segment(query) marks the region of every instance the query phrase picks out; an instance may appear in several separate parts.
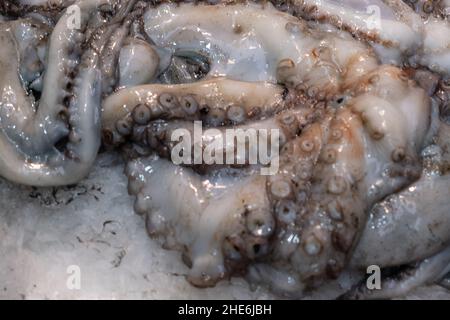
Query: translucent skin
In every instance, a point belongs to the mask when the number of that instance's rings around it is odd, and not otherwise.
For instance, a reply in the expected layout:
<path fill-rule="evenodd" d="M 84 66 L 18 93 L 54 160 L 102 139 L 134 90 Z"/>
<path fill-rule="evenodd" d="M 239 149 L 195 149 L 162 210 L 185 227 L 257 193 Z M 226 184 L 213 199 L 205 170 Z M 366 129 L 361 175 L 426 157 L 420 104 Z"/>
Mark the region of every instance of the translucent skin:
<path fill-rule="evenodd" d="M 0 175 L 18 183 L 42 186 L 54 186 L 76 183 L 88 173 L 99 148 L 101 132 L 105 145 L 122 148 L 129 163 L 126 168 L 130 193 L 136 196 L 135 211 L 145 217 L 149 234 L 159 239 L 165 248 L 181 251 L 189 270 L 188 280 L 197 287 L 212 286 L 229 276 L 245 274 L 250 281 L 268 285 L 281 294 L 301 297 L 306 289 L 319 287 L 341 276 L 342 272 L 364 267 L 369 263 L 388 267 L 411 263 L 433 256 L 432 263 L 419 265 L 411 280 L 392 281 L 393 290 L 379 293 L 388 297 L 402 292 L 419 283 L 427 283 L 441 271 L 448 258 L 448 213 L 446 209 L 448 182 L 448 149 L 446 127 L 436 119 L 436 99 L 448 101 L 444 79 L 448 74 L 447 26 L 440 16 L 430 15 L 426 24 L 411 8 L 398 1 L 289 1 L 285 10 L 302 9 L 303 20 L 277 10 L 270 4 L 238 3 L 209 5 L 188 3 L 155 5 L 140 1 L 109 2 L 97 0 L 84 0 L 76 3 L 81 6 L 83 27 L 88 37 L 67 27 L 68 15 L 58 15 L 62 9 L 60 1 L 21 1 L 17 8 L 7 1 L 0 5 L 0 12 L 13 16 L 32 10 L 36 19 L 43 11 L 59 23 L 36 29 L 25 20 L 1 23 L 0 70 L 5 75 L 0 82 L 3 93 L 0 102 Z M 278 172 L 268 177 L 259 175 L 259 167 L 243 162 L 239 166 L 198 164 L 178 166 L 168 161 L 174 146 L 170 135 L 179 128 L 191 132 L 195 120 L 202 120 L 211 131 L 201 137 L 208 142 L 227 129 L 278 129 L 281 137 Z M 203 80 L 187 84 L 159 84 L 158 74 L 170 65 L 174 52 L 180 52 L 195 62 L 209 64 Z M 383 28 L 377 32 L 368 29 L 366 6 L 374 3 L 381 8 Z M 420 70 L 402 69 L 389 64 L 393 55 L 395 64 L 424 65 L 437 72 L 420 80 Z M 41 93 L 38 109 L 23 90 L 23 86 Z M 45 59 L 38 55 L 41 37 L 50 44 Z M 425 156 L 423 151 L 437 145 L 442 158 Z M 326 24 L 310 24 L 304 19 L 330 23 L 343 29 Z M 24 50 L 27 46 L 36 47 L 33 53 Z M 24 29 L 31 34 L 30 38 L 22 37 Z M 36 82 L 45 69 L 45 76 Z"/>
<path fill-rule="evenodd" d="M 290 7 L 297 10 L 302 17 L 312 20 L 324 21 L 346 30 L 373 45 L 382 60 L 399 65 L 408 64 L 414 66 L 421 65 L 441 74 L 447 78 L 450 76 L 450 53 L 449 49 L 450 27 L 448 20 L 448 14 L 445 10 L 445 1 L 418 1 L 384 0 L 357 1 L 349 0 L 330 0 L 322 1 L 312 0 L 300 1 L 294 0 L 288 2 Z"/>
<path fill-rule="evenodd" d="M 2 70 L 5 77 L 2 77 L 2 87 L 5 94 L 1 102 L 2 119 L 1 124 L 3 130 L 0 137 L 1 150 L 0 157 L 0 175 L 17 183 L 40 186 L 55 186 L 75 183 L 87 175 L 96 156 L 100 143 L 100 124 L 99 120 L 100 106 L 100 73 L 98 67 L 98 54 L 89 47 L 82 55 L 76 53 L 84 38 L 80 31 L 69 28 L 68 20 L 72 17 L 67 13 L 60 18 L 51 34 L 47 59 L 53 63 L 48 64 L 43 82 L 43 90 L 37 111 L 24 91 L 18 73 L 18 68 L 20 61 L 15 58 L 15 42 L 7 23 L 2 28 Z M 86 26 L 88 19 L 98 6 L 107 1 L 84 0 L 78 2 L 81 14 L 82 26 Z M 55 148 L 55 144 L 65 136 L 69 137 L 65 152 L 61 152 Z M 68 75 L 75 70 L 78 61 L 82 62 L 77 69 L 75 79 L 70 79 Z M 67 92 L 67 84 L 74 82 L 72 92 Z M 5 62 L 13 56 L 12 64 Z M 16 132 L 10 128 L 25 129 Z M 6 113 L 12 113 L 13 117 L 8 117 Z M 65 118 L 61 118 L 61 114 L 66 114 Z"/>

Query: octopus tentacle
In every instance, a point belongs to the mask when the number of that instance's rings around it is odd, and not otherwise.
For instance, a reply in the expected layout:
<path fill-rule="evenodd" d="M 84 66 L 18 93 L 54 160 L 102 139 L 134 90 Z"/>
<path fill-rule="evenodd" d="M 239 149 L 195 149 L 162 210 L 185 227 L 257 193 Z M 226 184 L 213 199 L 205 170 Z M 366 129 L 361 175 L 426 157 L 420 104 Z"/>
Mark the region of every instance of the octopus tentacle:
<path fill-rule="evenodd" d="M 240 265 L 265 255 L 268 251 L 268 240 L 273 231 L 274 223 L 268 208 L 268 200 L 264 191 L 265 178 L 261 176 L 235 179 L 222 178 L 220 174 L 216 176 L 202 177 L 193 173 L 187 168 L 178 167 L 168 161 L 155 158 L 140 159 L 130 163 L 126 169 L 130 180 L 129 189 L 131 194 L 138 195 L 134 206 L 137 212 L 146 215 L 147 229 L 151 235 L 162 239 L 165 248 L 181 250 L 190 269 L 187 279 L 194 285 L 203 287 L 214 285 L 218 281 L 230 275 L 230 271 L 238 270 Z M 167 201 L 166 196 L 176 194 L 183 199 L 183 206 L 171 201 Z M 233 187 L 220 191 L 231 182 Z M 226 206 L 220 205 L 227 202 Z"/>
<path fill-rule="evenodd" d="M 70 27 L 68 21 L 72 16 L 66 13 L 59 21 L 52 33 L 50 41 L 50 46 L 47 59 L 52 62 L 47 68 L 43 83 L 44 90 L 42 93 L 38 108 L 30 126 L 32 131 L 27 138 L 35 136 L 41 138 L 41 140 L 33 139 L 33 143 L 29 143 L 26 147 L 28 149 L 34 149 L 36 153 L 42 152 L 52 146 L 67 134 L 66 124 L 61 116 L 67 111 L 65 104 L 67 99 L 72 98 L 67 89 L 71 81 L 68 75 L 75 69 L 80 60 L 79 47 L 85 39 L 81 31 Z M 77 3 L 81 11 L 82 25 L 86 25 L 89 18 L 93 11 L 97 8 L 99 4 L 106 1 L 82 1 Z"/>
<path fill-rule="evenodd" d="M 272 292 L 290 298 L 302 298 L 306 289 L 308 288 L 306 283 L 302 280 L 298 274 L 294 272 L 288 267 L 282 264 L 278 265 L 275 263 L 270 264 L 266 263 L 255 263 L 249 266 L 246 278 L 249 282 L 269 287 Z M 294 234 L 290 242 L 294 243 L 298 241 Z"/>
<path fill-rule="evenodd" d="M 76 182 L 87 174 L 96 156 L 100 141 L 99 137 L 100 123 L 99 105 L 100 106 L 98 86 L 100 82 L 98 64 L 98 56 L 95 50 L 88 49 L 82 57 L 79 65 L 71 99 L 67 101 L 68 107 L 64 106 L 67 96 L 65 87 L 69 82 L 66 73 L 68 68 L 75 70 L 77 56 L 67 59 L 67 55 L 84 40 L 79 31 L 70 29 L 67 21 L 69 17 L 67 13 L 60 19 L 51 36 L 48 58 L 55 63 L 48 66 L 44 82 L 44 89 L 37 111 L 34 111 L 23 91 L 19 90 L 10 91 L 14 96 L 15 100 L 2 100 L 2 113 L 7 112 L 7 108 L 26 110 L 30 116 L 24 121 L 29 121 L 29 127 L 31 131 L 28 136 L 10 137 L 5 129 L 11 124 L 7 122 L 7 118 L 2 117 L 1 153 L 0 158 L 1 165 L 0 170 L 2 176 L 18 183 L 41 186 L 69 184 Z M 84 0 L 77 3 L 80 7 L 84 26 L 92 13 L 103 1 L 91 0 Z M 12 82 L 3 83 L 4 89 L 12 85 L 17 89 L 19 80 L 13 62 L 13 68 L 8 70 Z M 6 32 L 2 33 L 3 50 L 15 51 L 11 47 L 11 36 Z M 67 134 L 69 139 L 64 153 L 55 148 L 55 144 Z M 61 113 L 64 113 L 67 123 L 61 120 Z M 55 94 L 54 89 L 64 87 Z M 18 137 L 17 141 L 11 140 Z"/>
<path fill-rule="evenodd" d="M 418 64 L 426 66 L 431 70 L 443 74 L 447 79 L 450 75 L 450 53 L 449 49 L 450 45 L 450 26 L 449 21 L 429 16 L 425 21 L 412 10 L 400 0 L 384 0 L 385 3 L 392 8 L 400 13 L 400 19 L 406 24 L 417 30 L 417 32 L 421 39 L 421 45 L 420 50 L 411 57 L 410 61 L 413 65 Z"/>
<path fill-rule="evenodd" d="M 346 30 L 362 39 L 388 46 L 400 46 L 401 50 L 405 50 L 419 46 L 419 40 L 411 27 L 397 20 L 395 16 L 386 4 L 381 0 L 370 1 L 330 0 L 321 1 L 317 0 L 313 0 L 297 1 L 289 1 L 290 10 L 304 18 L 329 23 L 339 28 Z M 375 21 L 372 16 L 373 12 L 370 11 L 370 6 L 375 6 L 380 9 L 381 17 L 374 16 L 381 19 L 381 26 L 375 25 L 380 21 Z"/>
<path fill-rule="evenodd" d="M 389 198 L 376 206 L 371 213 L 371 217 L 352 259 L 352 265 L 359 266 L 367 266 L 375 263 L 381 266 L 392 266 L 407 262 L 411 262 L 426 258 L 431 253 L 437 253 L 449 244 L 447 217 L 448 208 L 446 202 L 448 195 L 448 186 L 450 181 L 448 176 L 425 178 L 413 184 L 406 190 Z M 406 236 L 411 240 L 403 243 L 398 241 Z M 377 247 L 369 246 L 374 241 L 379 241 Z M 367 247 L 374 248 L 374 250 L 366 250 Z M 392 243 L 399 243 L 393 247 Z"/>
<path fill-rule="evenodd" d="M 46 62 L 47 52 L 47 48 L 51 26 L 33 17 L 13 21 L 9 22 L 3 26 L 10 30 L 13 35 L 15 40 L 20 62 L 19 70 L 20 78 L 27 84 L 31 83 L 42 76 Z"/>
<path fill-rule="evenodd" d="M 414 66 L 419 65 L 425 66 L 448 77 L 450 73 L 448 42 L 450 35 L 450 27 L 447 20 L 437 17 L 427 16 L 425 21 L 405 2 L 401 0 L 382 0 L 357 2 L 348 0 L 328 0 L 324 1 L 312 0 L 298 1 L 289 1 L 289 8 L 301 17 L 322 22 L 326 22 L 345 30 L 371 43 L 379 55 L 384 61 L 401 65 L 406 62 Z M 373 16 L 373 9 L 374 5 L 380 15 Z"/>
<path fill-rule="evenodd" d="M 119 137 L 128 136 L 132 133 L 134 125 L 144 125 L 155 119 L 178 119 L 205 120 L 207 125 L 218 125 L 228 123 L 240 123 L 250 119 L 260 118 L 274 114 L 279 110 L 285 108 L 284 91 L 282 87 L 266 83 L 248 83 L 221 78 L 212 80 L 196 82 L 192 84 L 176 85 L 153 85 L 134 87 L 121 90 L 105 99 L 103 106 L 102 120 L 103 126 L 103 135 L 107 141 L 115 143 L 124 141 Z M 255 96 L 253 92 L 261 93 Z"/>
<path fill-rule="evenodd" d="M 35 22 L 28 20 L 24 20 L 16 22 L 3 24 L 0 28 L 2 45 L 1 54 L 5 57 L 10 57 L 13 59 L 8 63 L 2 62 L 0 67 L 2 72 L 5 76 L 2 80 L 1 85 L 5 93 L 2 98 L 2 107 L 0 110 L 0 115 L 2 119 L 2 126 L 5 133 L 12 139 L 22 146 L 31 145 L 26 140 L 33 136 L 35 128 L 30 128 L 30 123 L 34 116 L 34 109 L 26 94 L 22 88 L 23 86 L 22 82 L 35 84 L 38 79 L 40 79 L 44 68 L 44 62 L 41 54 L 45 47 L 37 48 L 39 46 L 45 46 L 48 35 L 47 30 L 40 27 L 34 28 Z M 24 36 L 26 31 L 29 36 Z M 65 127 L 59 130 L 65 131 Z"/>
<path fill-rule="evenodd" d="M 331 122 L 335 119 L 329 118 L 330 131 L 340 132 L 336 143 L 328 142 L 327 131 L 320 125 L 314 125 L 306 129 L 299 138 L 286 145 L 282 155 L 280 173 L 269 179 L 267 187 L 277 219 L 279 235 L 283 238 L 285 231 L 300 235 L 300 244 L 290 250 L 276 250 L 285 254 L 277 258 L 292 260 L 294 270 L 301 275 L 305 282 L 311 282 L 313 277 L 322 277 L 324 273 L 338 272 L 343 266 L 344 262 L 340 252 L 347 253 L 351 248 L 359 228 L 359 223 L 364 223 L 364 213 L 360 196 L 354 195 L 352 190 L 358 190 L 357 183 L 361 167 L 357 164 L 349 168 L 340 164 L 347 162 L 341 158 L 353 157 L 353 163 L 358 163 L 363 156 L 361 142 L 357 137 L 357 133 L 352 129 L 342 130 L 343 127 L 359 129 L 360 125 L 352 123 L 351 118 L 344 114 L 336 117 L 335 126 Z M 353 202 L 349 213 L 346 204 L 351 198 Z M 321 195 L 320 199 L 314 200 L 314 194 Z M 276 242 L 285 243 L 281 238 Z M 356 172 L 355 177 L 352 170 Z"/>

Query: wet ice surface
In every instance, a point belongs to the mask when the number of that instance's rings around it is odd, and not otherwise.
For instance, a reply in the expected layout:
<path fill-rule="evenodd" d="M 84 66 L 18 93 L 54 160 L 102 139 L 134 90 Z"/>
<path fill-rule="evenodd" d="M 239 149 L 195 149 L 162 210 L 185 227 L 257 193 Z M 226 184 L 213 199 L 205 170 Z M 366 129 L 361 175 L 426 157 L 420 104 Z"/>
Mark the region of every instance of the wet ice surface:
<path fill-rule="evenodd" d="M 0 299 L 234 299 L 270 299 L 275 297 L 262 288 L 252 291 L 244 280 L 238 278 L 220 283 L 216 288 L 198 289 L 191 286 L 183 278 L 187 270 L 177 253 L 161 249 L 157 242 L 149 239 L 145 231 L 143 219 L 134 213 L 132 207 L 133 199 L 127 193 L 123 164 L 113 155 L 101 155 L 90 177 L 76 186 L 67 188 L 36 189 L 13 185 L 0 178 Z M 431 289 L 422 288 L 411 294 L 410 298 L 434 297 L 440 299 L 450 298 L 449 293 L 435 286 Z M 81 273 L 81 290 L 71 290 L 67 287 L 68 267 L 74 265 L 79 266 Z"/>

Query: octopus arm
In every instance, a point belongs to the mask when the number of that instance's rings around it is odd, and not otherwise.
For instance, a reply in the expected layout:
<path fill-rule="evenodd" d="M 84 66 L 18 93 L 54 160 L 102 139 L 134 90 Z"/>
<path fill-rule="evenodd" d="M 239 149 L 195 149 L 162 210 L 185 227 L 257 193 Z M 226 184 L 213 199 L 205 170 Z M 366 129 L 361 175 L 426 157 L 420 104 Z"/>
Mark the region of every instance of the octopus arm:
<path fill-rule="evenodd" d="M 101 91 L 98 87 L 101 82 L 98 65 L 98 53 L 90 47 L 79 57 L 71 56 L 72 50 L 76 51 L 75 47 L 80 46 L 84 39 L 79 31 L 72 29 L 68 23 L 69 12 L 60 18 L 51 36 L 48 57 L 53 63 L 48 66 L 44 82 L 44 89 L 37 110 L 34 109 L 25 95 L 17 75 L 17 60 L 11 64 L 12 68 L 2 65 L 11 78 L 10 82 L 3 79 L 3 95 L 1 103 L 1 142 L 2 146 L 0 171 L 2 176 L 19 183 L 40 186 L 74 184 L 86 175 L 96 156 L 100 142 L 100 97 Z M 78 3 L 82 17 L 82 26 L 86 25 L 90 16 L 98 6 L 106 2 L 106 0 L 82 0 Z M 1 36 L 5 46 L 2 50 L 15 51 L 9 44 L 13 43 L 10 35 L 5 30 Z M 68 70 L 76 71 L 72 93 L 67 93 L 67 86 L 70 80 L 67 75 Z M 56 145 L 64 137 L 69 137 L 63 152 L 57 149 Z M 13 115 L 16 111 L 23 119 L 8 116 L 8 112 Z M 14 131 L 24 128 L 24 132 Z M 97 38 L 98 42 L 105 40 Z M 17 120 L 18 128 L 14 129 L 16 124 Z"/>
<path fill-rule="evenodd" d="M 147 229 L 150 235 L 160 238 L 165 248 L 182 250 L 185 261 L 190 268 L 187 278 L 194 285 L 203 287 L 213 285 L 255 258 L 263 256 L 268 253 L 268 239 L 274 229 L 274 222 L 270 213 L 264 187 L 265 179 L 260 176 L 236 179 L 229 178 L 222 174 L 215 176 L 200 176 L 194 173 L 190 169 L 177 166 L 165 160 L 151 157 L 130 162 L 126 170 L 129 177 L 129 192 L 137 196 L 135 206 L 137 212 L 146 215 Z M 174 196 L 178 201 L 173 201 Z"/>
<path fill-rule="evenodd" d="M 218 78 L 189 84 L 175 85 L 152 85 L 133 87 L 121 90 L 105 99 L 102 112 L 103 134 L 108 142 L 124 141 L 121 137 L 130 135 L 135 125 L 145 125 L 152 120 L 161 119 L 181 119 L 204 120 L 206 125 L 221 125 L 227 123 L 242 123 L 247 119 L 264 117 L 272 115 L 285 106 L 282 86 L 265 83 L 250 83 Z M 258 91 L 258 95 L 253 94 Z"/>
<path fill-rule="evenodd" d="M 418 51 L 410 53 L 410 62 L 417 63 L 426 66 L 432 71 L 440 73 L 448 78 L 450 74 L 450 65 L 449 61 L 450 53 L 450 25 L 447 19 L 430 15 L 424 19 L 412 9 L 404 2 L 400 0 L 384 0 L 386 4 L 399 14 L 399 19 L 416 30 L 421 39 L 421 44 Z M 433 6 L 439 6 L 438 2 L 429 4 Z"/>
<path fill-rule="evenodd" d="M 405 62 L 422 65 L 442 74 L 447 77 L 450 73 L 449 64 L 449 38 L 450 27 L 447 20 L 440 16 L 426 15 L 425 20 L 404 1 L 399 0 L 360 1 L 346 0 L 328 0 L 324 1 L 314 0 L 299 1 L 295 0 L 289 3 L 300 16 L 311 20 L 324 21 L 343 29 L 371 43 L 382 60 L 396 63 L 401 65 Z M 439 4 L 429 2 L 423 6 L 429 5 L 439 7 Z"/>
<path fill-rule="evenodd" d="M 390 46 L 394 46 L 398 47 L 402 50 L 418 47 L 420 43 L 420 38 L 412 27 L 397 20 L 395 13 L 381 0 L 366 0 L 362 1 L 348 0 L 309 0 L 301 1 L 293 0 L 293 8 L 302 9 L 300 15 L 308 19 L 312 19 L 330 23 L 338 27 L 341 27 L 367 40 L 372 41 Z"/>
<path fill-rule="evenodd" d="M 39 103 L 39 107 L 36 113 L 35 125 L 46 133 L 59 132 L 53 128 L 56 126 L 65 126 L 60 117 L 61 112 L 65 112 L 64 99 L 70 98 L 70 93 L 67 92 L 67 87 L 70 83 L 69 72 L 74 71 L 82 58 L 79 53 L 80 47 L 85 38 L 81 31 L 71 27 L 70 21 L 71 17 L 71 13 L 67 12 L 60 18 L 51 35 L 47 61 L 52 61 L 48 64 L 43 83 L 44 90 Z M 81 27 L 85 27 L 94 11 L 102 4 L 107 3 L 107 0 L 82 0 L 77 2 L 77 6 L 80 8 L 81 20 Z M 55 143 L 65 136 L 64 132 L 49 138 L 47 144 L 51 145 Z M 37 135 L 43 135 L 37 130 Z M 43 145 L 40 150 L 45 150 Z"/>
<path fill-rule="evenodd" d="M 0 113 L 1 117 L 1 124 L 5 133 L 21 147 L 28 149 L 32 153 L 37 153 L 43 151 L 51 145 L 47 140 L 55 140 L 53 143 L 57 141 L 60 137 L 67 134 L 67 130 L 65 125 L 60 120 L 53 117 L 47 121 L 53 126 L 47 126 L 48 134 L 42 133 L 42 127 L 43 123 L 37 118 L 36 109 L 33 105 L 31 100 L 23 89 L 22 79 L 19 76 L 19 67 L 20 57 L 18 54 L 19 50 L 14 37 L 9 28 L 2 28 L 0 36 L 1 46 L 1 54 L 5 57 L 11 57 L 11 61 L 2 60 L 0 67 L 3 75 L 1 83 L 2 93 L 2 97 Z"/>
<path fill-rule="evenodd" d="M 318 111 L 310 108 L 287 110 L 265 120 L 255 121 L 231 127 L 203 128 L 201 124 L 187 121 L 177 120 L 166 121 L 162 120 L 154 121 L 147 125 L 135 127 L 131 136 L 131 140 L 149 153 L 156 151 L 159 156 L 170 159 L 178 164 L 194 166 L 198 165 L 207 170 L 206 164 L 211 169 L 223 165 L 239 166 L 254 165 L 268 165 L 272 156 L 287 142 L 293 139 Z M 173 155 L 177 156 L 177 160 L 173 159 Z M 201 160 L 197 155 L 202 154 Z"/>
<path fill-rule="evenodd" d="M 450 239 L 448 219 L 449 214 L 448 207 L 450 176 L 446 176 L 424 177 L 400 193 L 392 195 L 382 202 L 376 205 L 372 211 L 371 216 L 353 256 L 351 265 L 361 267 L 376 264 L 382 267 L 386 267 L 415 262 L 429 257 L 430 253 L 437 253 L 450 244 Z"/>
<path fill-rule="evenodd" d="M 52 186 L 72 184 L 77 182 L 82 178 L 87 175 L 96 157 L 100 143 L 100 90 L 99 86 L 100 80 L 100 72 L 95 67 L 82 72 L 80 79 L 83 84 L 79 89 L 80 94 L 77 98 L 77 102 L 80 108 L 79 113 L 73 112 L 71 123 L 76 129 L 73 129 L 67 148 L 66 155 L 55 150 L 46 153 L 42 160 L 36 161 L 30 161 L 30 158 L 20 152 L 3 133 L 0 136 L 0 174 L 9 180 L 26 185 L 41 186 Z"/>

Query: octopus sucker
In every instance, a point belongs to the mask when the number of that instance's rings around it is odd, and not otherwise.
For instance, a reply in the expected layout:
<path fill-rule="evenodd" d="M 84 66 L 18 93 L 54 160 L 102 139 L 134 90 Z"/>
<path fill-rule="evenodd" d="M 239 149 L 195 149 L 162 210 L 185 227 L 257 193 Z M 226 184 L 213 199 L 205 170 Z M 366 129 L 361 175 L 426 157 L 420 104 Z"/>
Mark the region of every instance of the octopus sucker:
<path fill-rule="evenodd" d="M 450 263 L 450 224 L 448 205 L 450 178 L 450 67 L 448 1 L 374 0 L 213 1 L 76 0 L 72 1 L 19 0 L 0 3 L 0 176 L 16 183 L 38 187 L 72 185 L 88 175 L 100 149 L 105 152 L 116 149 L 124 161 L 129 193 L 134 198 L 134 211 L 144 219 L 147 233 L 165 249 L 178 251 L 187 268 L 186 279 L 196 287 L 211 287 L 234 276 L 243 276 L 249 283 L 264 286 L 282 297 L 301 298 L 332 286 L 338 287 L 333 298 L 356 299 L 392 298 L 402 296 L 421 285 L 438 284 L 447 288 Z M 383 290 L 371 291 L 365 285 L 366 268 L 373 264 L 383 269 Z M 70 27 L 71 7 L 80 9 L 80 28 Z"/>

